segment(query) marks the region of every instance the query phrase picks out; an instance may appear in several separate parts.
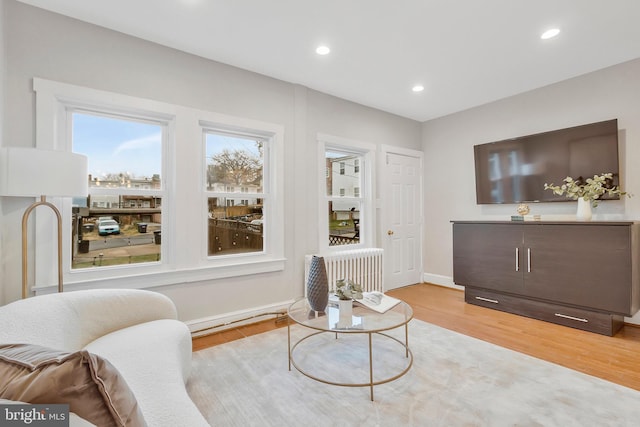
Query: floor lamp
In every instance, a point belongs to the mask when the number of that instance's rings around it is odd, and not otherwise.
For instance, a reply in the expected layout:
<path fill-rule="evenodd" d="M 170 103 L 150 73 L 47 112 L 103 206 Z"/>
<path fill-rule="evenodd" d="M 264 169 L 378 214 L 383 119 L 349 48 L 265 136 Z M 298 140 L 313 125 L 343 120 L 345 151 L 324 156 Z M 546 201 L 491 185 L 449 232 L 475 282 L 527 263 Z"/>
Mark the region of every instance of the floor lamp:
<path fill-rule="evenodd" d="M 78 196 L 86 196 L 88 192 L 87 160 L 85 156 L 64 151 L 43 150 L 31 148 L 7 147 L 0 149 L 0 196 L 29 197 L 40 197 L 40 200 L 30 205 L 23 214 L 22 223 L 22 298 L 26 298 L 28 293 L 28 270 L 27 227 L 29 216 L 33 210 L 39 206 L 46 206 L 54 211 L 57 221 L 58 281 L 58 292 L 63 292 L 62 267 L 62 217 L 56 206 L 46 201 L 47 196 L 59 197 Z"/>

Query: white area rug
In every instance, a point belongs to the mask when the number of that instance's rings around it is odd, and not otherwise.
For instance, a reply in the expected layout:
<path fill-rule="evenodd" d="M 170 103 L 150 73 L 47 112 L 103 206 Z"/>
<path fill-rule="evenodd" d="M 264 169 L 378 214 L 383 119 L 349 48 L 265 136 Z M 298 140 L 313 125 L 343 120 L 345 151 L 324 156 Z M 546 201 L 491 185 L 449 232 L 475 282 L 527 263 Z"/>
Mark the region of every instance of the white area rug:
<path fill-rule="evenodd" d="M 640 426 L 640 392 L 506 349 L 414 319 L 409 325 L 409 343 L 414 355 L 414 364 L 405 376 L 374 388 L 375 401 L 370 401 L 369 388 L 340 387 L 317 382 L 288 367 L 287 348 L 287 329 L 283 328 L 194 353 L 193 371 L 188 386 L 189 393 L 212 426 L 553 426 Z M 296 350 L 297 360 L 305 366 L 318 365 L 315 373 L 325 373 L 335 379 L 368 380 L 368 347 L 366 341 L 354 342 L 351 337 L 340 336 L 338 344 L 332 334 L 323 334 L 318 341 L 306 341 Z M 375 339 L 374 372 L 377 377 L 385 374 L 386 367 L 396 368 L 406 362 L 402 347 L 390 340 Z M 292 326 L 292 336 L 302 337 L 310 332 L 298 326 Z M 393 334 L 403 338 L 403 328 Z M 317 358 L 305 359 L 306 354 Z"/>

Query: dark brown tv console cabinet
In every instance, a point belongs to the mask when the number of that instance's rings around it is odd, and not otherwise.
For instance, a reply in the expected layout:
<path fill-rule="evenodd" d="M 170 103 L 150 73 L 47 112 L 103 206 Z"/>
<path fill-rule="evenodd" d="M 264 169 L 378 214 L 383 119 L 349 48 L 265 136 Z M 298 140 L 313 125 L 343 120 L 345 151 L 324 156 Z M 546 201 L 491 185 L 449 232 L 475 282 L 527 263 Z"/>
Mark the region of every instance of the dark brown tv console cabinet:
<path fill-rule="evenodd" d="M 472 221 L 453 221 L 453 280 L 457 284 L 465 287 L 465 302 L 611 336 L 623 326 L 625 316 L 633 316 L 640 308 L 640 277 L 639 224 L 632 222 Z"/>

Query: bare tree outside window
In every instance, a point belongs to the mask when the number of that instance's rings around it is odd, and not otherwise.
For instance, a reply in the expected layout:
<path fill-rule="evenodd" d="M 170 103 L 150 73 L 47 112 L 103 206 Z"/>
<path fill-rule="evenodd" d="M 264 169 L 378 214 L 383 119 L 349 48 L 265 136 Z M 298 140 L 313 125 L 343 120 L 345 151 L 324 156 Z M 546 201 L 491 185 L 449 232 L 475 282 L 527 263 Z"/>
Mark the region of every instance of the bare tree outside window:
<path fill-rule="evenodd" d="M 262 180 L 262 159 L 249 152 L 237 149 L 233 151 L 224 149 L 221 153 L 214 155 L 210 158 L 210 164 L 207 165 L 207 171 L 208 187 L 211 188 L 215 183 L 234 184 L 238 186 L 245 186 L 245 184 L 259 184 Z"/>

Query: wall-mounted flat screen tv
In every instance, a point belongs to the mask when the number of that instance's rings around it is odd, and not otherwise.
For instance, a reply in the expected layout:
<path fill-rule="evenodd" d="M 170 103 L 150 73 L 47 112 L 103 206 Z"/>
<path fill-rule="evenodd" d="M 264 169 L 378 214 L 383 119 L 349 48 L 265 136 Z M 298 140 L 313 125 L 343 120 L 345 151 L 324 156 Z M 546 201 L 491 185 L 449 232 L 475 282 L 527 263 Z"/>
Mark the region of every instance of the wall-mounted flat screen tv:
<path fill-rule="evenodd" d="M 474 146 L 477 204 L 499 204 L 541 202 L 572 201 L 564 196 L 554 195 L 552 191 L 543 189 L 545 183 L 562 184 L 563 179 L 569 176 L 575 179 L 580 177 L 584 179 L 609 172 L 613 174 L 613 185 L 619 185 L 618 138 L 617 119 L 605 121 L 478 145 Z"/>

